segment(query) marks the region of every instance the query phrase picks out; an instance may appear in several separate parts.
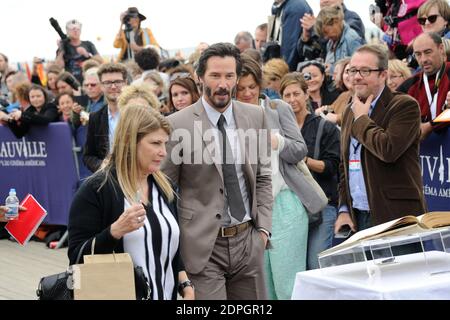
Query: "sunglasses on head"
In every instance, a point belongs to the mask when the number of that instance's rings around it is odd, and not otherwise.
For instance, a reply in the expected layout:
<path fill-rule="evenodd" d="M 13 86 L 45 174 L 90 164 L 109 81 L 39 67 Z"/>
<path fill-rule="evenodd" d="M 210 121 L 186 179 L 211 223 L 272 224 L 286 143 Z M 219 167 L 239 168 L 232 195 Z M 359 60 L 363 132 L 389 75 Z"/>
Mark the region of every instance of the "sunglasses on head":
<path fill-rule="evenodd" d="M 419 24 L 424 26 L 427 20 L 431 23 L 429 24 L 435 23 L 437 19 L 440 15 L 436 14 L 435 15 L 431 15 L 427 17 L 422 17 L 417 19 Z"/>
<path fill-rule="evenodd" d="M 191 74 L 188 72 L 176 72 L 174 73 L 170 76 L 169 81 L 171 82 L 179 78 L 191 78 Z"/>

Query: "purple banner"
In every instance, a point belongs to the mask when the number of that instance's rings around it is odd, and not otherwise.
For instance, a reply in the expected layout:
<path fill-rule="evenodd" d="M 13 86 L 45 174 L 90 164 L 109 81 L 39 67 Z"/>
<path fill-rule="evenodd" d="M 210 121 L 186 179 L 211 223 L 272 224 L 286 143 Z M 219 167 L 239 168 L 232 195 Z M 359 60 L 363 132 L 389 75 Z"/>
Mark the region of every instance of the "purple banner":
<path fill-rule="evenodd" d="M 15 188 L 19 199 L 23 199 L 26 194 L 31 193 L 43 207 L 47 210 L 48 214 L 43 223 L 67 225 L 70 205 L 77 186 L 78 179 L 72 146 L 72 137 L 71 130 L 68 124 L 62 122 L 40 127 L 32 127 L 25 137 L 18 139 L 14 136 L 8 127 L 0 125 L 0 203 L 4 203 L 10 188 Z"/>
<path fill-rule="evenodd" d="M 439 134 L 433 133 L 421 144 L 420 151 L 420 158 L 422 169 L 424 192 L 428 207 L 428 211 L 450 211 L 450 130 L 447 130 L 443 133 Z"/>

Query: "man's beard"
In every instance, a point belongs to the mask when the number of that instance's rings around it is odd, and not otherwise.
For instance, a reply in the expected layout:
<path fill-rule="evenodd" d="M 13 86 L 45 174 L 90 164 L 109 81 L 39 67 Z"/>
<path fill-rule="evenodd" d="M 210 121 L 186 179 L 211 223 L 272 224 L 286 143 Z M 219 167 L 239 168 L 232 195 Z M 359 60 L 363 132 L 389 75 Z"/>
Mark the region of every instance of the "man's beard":
<path fill-rule="evenodd" d="M 108 104 L 111 103 L 115 104 L 116 102 L 117 104 L 118 96 L 114 96 L 106 95 L 105 93 L 105 98 Z"/>
<path fill-rule="evenodd" d="M 215 95 L 212 94 L 212 89 L 208 86 L 205 84 L 203 84 L 203 90 L 205 95 L 208 99 L 212 106 L 218 109 L 222 109 L 228 106 L 232 98 L 235 97 L 236 91 L 236 86 L 233 87 L 231 91 L 222 88 L 218 90 L 213 94 Z M 217 94 L 227 94 L 229 98 L 229 99 L 225 101 L 225 100 L 216 101 L 213 97 Z"/>

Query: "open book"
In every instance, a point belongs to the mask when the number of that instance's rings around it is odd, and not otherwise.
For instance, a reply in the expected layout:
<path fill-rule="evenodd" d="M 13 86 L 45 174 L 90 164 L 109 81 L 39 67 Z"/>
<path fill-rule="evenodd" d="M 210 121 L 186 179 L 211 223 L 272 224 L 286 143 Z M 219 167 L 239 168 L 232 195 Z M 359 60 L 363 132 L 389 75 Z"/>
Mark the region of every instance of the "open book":
<path fill-rule="evenodd" d="M 320 255 L 326 255 L 351 246 L 354 244 L 363 240 L 369 240 L 393 236 L 407 235 L 427 231 L 431 229 L 438 228 L 450 225 L 450 211 L 437 211 L 433 212 L 430 212 L 416 217 L 411 215 L 405 216 L 367 229 L 357 232 L 345 241 L 340 244 L 335 246 L 320 253 Z"/>
<path fill-rule="evenodd" d="M 432 121 L 434 122 L 450 122 L 450 109 L 446 109 L 437 117 Z"/>

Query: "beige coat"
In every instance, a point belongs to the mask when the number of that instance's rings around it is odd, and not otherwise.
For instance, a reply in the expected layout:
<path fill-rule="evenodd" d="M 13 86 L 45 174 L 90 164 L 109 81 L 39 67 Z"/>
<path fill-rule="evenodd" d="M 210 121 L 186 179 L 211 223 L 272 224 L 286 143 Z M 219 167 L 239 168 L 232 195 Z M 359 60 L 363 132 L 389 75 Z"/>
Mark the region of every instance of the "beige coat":
<path fill-rule="evenodd" d="M 221 224 L 221 219 L 225 203 L 224 186 L 221 164 L 214 160 L 211 150 L 212 143 L 203 135 L 206 130 L 211 128 L 210 122 L 200 98 L 195 104 L 173 114 L 167 118 L 174 129 L 184 129 L 191 139 L 186 139 L 182 144 L 177 144 L 178 140 L 168 142 L 167 147 L 168 154 L 161 169 L 179 186 L 178 216 L 181 233 L 181 255 L 187 271 L 194 274 L 201 272 L 210 258 Z M 245 145 L 245 162 L 243 170 L 247 180 L 250 200 L 251 217 L 255 227 L 271 231 L 272 202 L 270 152 L 270 139 L 261 139 L 257 138 L 239 142 L 241 146 Z M 263 109 L 255 106 L 233 101 L 233 112 L 237 128 L 245 130 L 250 129 L 268 129 Z M 249 163 L 249 154 L 250 146 L 261 148 L 263 143 L 270 153 L 260 156 L 257 163 Z M 186 161 L 176 165 L 176 155 L 182 155 L 190 160 L 199 159 L 204 159 L 203 164 L 190 164 Z M 172 135 L 171 140 L 180 132 L 176 130 Z"/>

